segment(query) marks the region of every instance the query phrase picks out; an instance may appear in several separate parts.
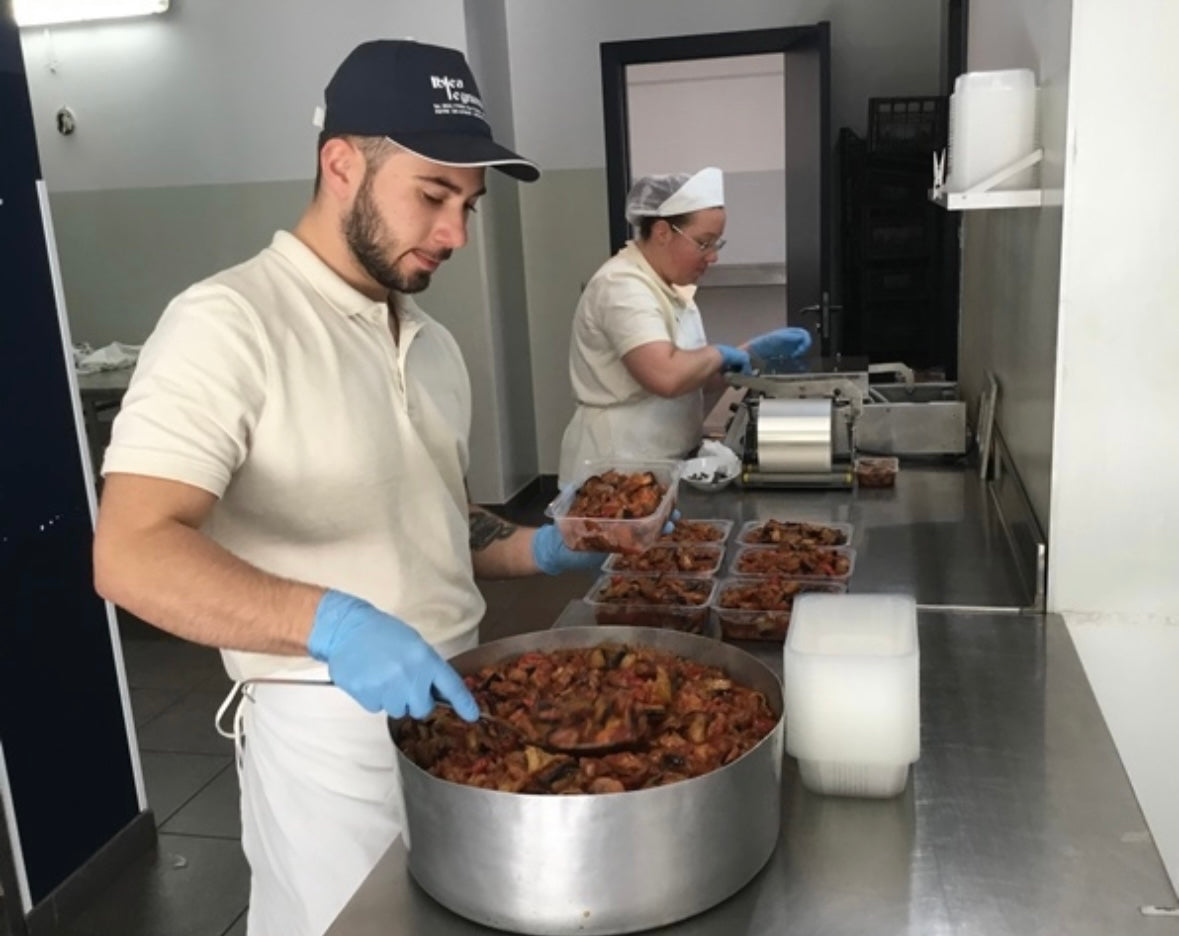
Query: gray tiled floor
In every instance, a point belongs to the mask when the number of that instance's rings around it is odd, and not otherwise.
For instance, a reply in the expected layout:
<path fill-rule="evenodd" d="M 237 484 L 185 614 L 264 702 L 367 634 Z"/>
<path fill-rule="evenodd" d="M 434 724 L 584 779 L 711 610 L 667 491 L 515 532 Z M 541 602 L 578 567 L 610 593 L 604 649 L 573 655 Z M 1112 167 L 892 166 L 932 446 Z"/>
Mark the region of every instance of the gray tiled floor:
<path fill-rule="evenodd" d="M 201 836 L 178 836 L 161 834 L 156 848 L 133 863 L 95 905 L 86 911 L 68 931 L 69 936 L 136 936 L 219 936 L 229 931 L 244 911 L 248 896 L 248 869 L 238 841 Z"/>
<path fill-rule="evenodd" d="M 248 898 L 248 868 L 241 851 L 238 788 L 231 743 L 217 735 L 211 722 L 229 686 L 216 651 L 175 640 L 136 621 L 128 620 L 123 628 L 123 646 L 147 794 L 159 831 L 158 847 L 132 864 L 101 899 L 66 929 L 66 936 L 245 936 L 245 914 Z M 595 579 L 591 573 L 485 583 L 481 584 L 488 605 L 480 636 L 485 640 L 550 626 L 570 599 L 583 596 Z M 524 513 L 519 522 L 538 522 L 543 518 Z"/>

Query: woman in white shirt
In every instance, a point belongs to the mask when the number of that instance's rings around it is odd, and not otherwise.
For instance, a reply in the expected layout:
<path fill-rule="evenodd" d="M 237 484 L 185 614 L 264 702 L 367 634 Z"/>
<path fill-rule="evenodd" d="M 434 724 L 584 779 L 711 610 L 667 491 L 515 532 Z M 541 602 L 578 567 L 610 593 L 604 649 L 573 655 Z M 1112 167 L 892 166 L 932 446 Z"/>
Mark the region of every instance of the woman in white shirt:
<path fill-rule="evenodd" d="M 764 358 L 803 355 L 812 343 L 805 329 L 782 328 L 755 338 L 741 348 L 708 344 L 694 296 L 696 282 L 716 259 L 724 243 L 725 216 L 722 171 L 711 166 L 693 174 L 656 175 L 639 178 L 628 194 L 625 213 L 637 236 L 598 269 L 585 288 L 576 308 L 570 351 L 570 375 L 577 408 L 563 436 L 558 483 L 571 484 L 583 462 L 594 460 L 643 460 L 686 457 L 698 446 L 702 430 L 704 389 L 723 389 L 723 372 L 750 370 L 750 351 Z"/>

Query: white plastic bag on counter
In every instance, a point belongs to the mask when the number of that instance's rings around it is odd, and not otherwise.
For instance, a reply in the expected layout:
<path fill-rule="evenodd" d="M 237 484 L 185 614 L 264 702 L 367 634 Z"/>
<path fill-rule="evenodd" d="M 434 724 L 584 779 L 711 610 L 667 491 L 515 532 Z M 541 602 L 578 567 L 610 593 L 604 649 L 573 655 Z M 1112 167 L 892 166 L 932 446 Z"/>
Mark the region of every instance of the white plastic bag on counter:
<path fill-rule="evenodd" d="M 132 345 L 116 341 L 96 350 L 90 350 L 89 345 L 82 345 L 75 348 L 75 365 L 78 374 L 89 374 L 103 371 L 118 370 L 135 366 L 142 345 Z"/>
<path fill-rule="evenodd" d="M 701 442 L 697 457 L 706 457 L 718 459 L 720 464 L 728 469 L 728 473 L 737 474 L 740 468 L 740 459 L 734 451 L 719 441 L 708 439 Z"/>

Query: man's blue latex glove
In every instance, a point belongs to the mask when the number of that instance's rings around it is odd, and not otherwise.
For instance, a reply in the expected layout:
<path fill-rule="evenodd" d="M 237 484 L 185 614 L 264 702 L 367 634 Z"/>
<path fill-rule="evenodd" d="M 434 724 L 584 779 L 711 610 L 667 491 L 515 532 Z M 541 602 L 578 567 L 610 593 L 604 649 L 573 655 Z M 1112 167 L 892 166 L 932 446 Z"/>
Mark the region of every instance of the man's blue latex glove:
<path fill-rule="evenodd" d="M 476 721 L 479 715 L 477 704 L 458 673 L 410 626 L 359 598 L 329 589 L 318 604 L 308 642 L 308 650 L 313 658 L 327 663 L 331 680 L 371 712 L 384 711 L 392 717 L 424 718 L 434 709 L 434 693 L 451 704 L 456 712 L 467 721 Z"/>
<path fill-rule="evenodd" d="M 674 533 L 675 525 L 682 517 L 681 511 L 677 508 L 673 508 L 668 521 L 665 524 L 662 530 L 663 535 Z"/>
<path fill-rule="evenodd" d="M 806 329 L 794 327 L 786 327 L 758 336 L 747 343 L 749 352 L 764 359 L 799 357 L 806 353 L 812 342 L 810 334 Z"/>
<path fill-rule="evenodd" d="M 722 354 L 722 372 L 738 372 L 748 374 L 752 372 L 752 367 L 749 352 L 731 346 L 718 344 L 713 346 Z"/>
<path fill-rule="evenodd" d="M 547 524 L 537 529 L 532 541 L 532 554 L 538 568 L 546 574 L 555 575 L 568 571 L 600 568 L 607 557 L 606 553 L 571 550 L 564 543 L 558 529 L 552 524 Z"/>

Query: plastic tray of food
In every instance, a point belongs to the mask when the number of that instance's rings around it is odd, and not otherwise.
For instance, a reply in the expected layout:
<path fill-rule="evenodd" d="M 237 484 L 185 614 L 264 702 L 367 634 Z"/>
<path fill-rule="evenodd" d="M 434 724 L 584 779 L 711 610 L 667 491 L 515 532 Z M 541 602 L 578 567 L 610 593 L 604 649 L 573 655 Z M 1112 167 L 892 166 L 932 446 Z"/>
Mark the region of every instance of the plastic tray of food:
<path fill-rule="evenodd" d="M 722 636 L 726 639 L 778 641 L 784 640 L 791 620 L 794 598 L 805 593 L 841 594 L 846 591 L 846 585 L 842 583 L 812 581 L 769 576 L 732 576 L 718 581 L 713 600 L 713 611 Z"/>
<path fill-rule="evenodd" d="M 722 545 L 726 543 L 734 525 L 733 520 L 682 518 L 674 522 L 674 528 L 670 533 L 662 534 L 659 539 L 659 544 L 674 543 L 713 543 Z"/>
<path fill-rule="evenodd" d="M 854 528 L 852 524 L 840 522 L 818 522 L 794 520 L 780 520 L 771 518 L 766 520 L 754 520 L 743 524 L 738 533 L 737 542 L 742 545 L 782 546 L 820 546 L 824 547 L 847 546 L 851 544 Z"/>
<path fill-rule="evenodd" d="M 553 519 L 567 547 L 575 550 L 631 553 L 641 552 L 656 543 L 673 510 L 677 494 L 681 463 L 673 461 L 611 461 L 586 463 L 574 479 L 547 507 L 545 513 Z"/>
<path fill-rule="evenodd" d="M 716 589 L 716 578 L 698 576 L 615 573 L 601 576 L 583 600 L 594 610 L 596 622 L 600 625 L 655 627 L 716 636 L 716 629 L 711 619 L 711 602 Z"/>
<path fill-rule="evenodd" d="M 856 458 L 854 462 L 854 472 L 857 485 L 862 488 L 890 488 L 895 486 L 899 467 L 899 459 L 895 457 L 870 457 L 862 456 Z"/>
<path fill-rule="evenodd" d="M 832 581 L 847 583 L 855 568 L 856 551 L 849 547 L 790 547 L 751 545 L 739 546 L 730 565 L 730 574 L 737 575 L 774 576 L 797 579 Z"/>
<path fill-rule="evenodd" d="M 722 565 L 725 551 L 724 546 L 718 543 L 686 543 L 657 545 L 639 554 L 612 554 L 602 566 L 602 572 L 617 572 L 671 574 L 680 574 L 698 576 L 715 576 Z"/>

